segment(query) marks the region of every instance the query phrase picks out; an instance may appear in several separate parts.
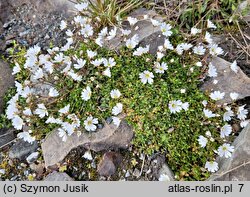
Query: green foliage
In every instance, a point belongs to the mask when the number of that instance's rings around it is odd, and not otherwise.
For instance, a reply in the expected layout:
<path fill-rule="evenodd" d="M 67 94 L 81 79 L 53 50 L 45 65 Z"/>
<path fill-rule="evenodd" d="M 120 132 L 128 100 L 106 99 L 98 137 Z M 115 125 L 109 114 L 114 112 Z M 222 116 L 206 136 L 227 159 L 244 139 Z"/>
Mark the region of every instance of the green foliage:
<path fill-rule="evenodd" d="M 60 72 L 56 72 L 57 80 L 49 78 L 48 81 L 52 81 L 56 88 L 60 93 L 60 98 L 50 98 L 45 104 L 50 115 L 58 117 L 58 110 L 70 103 L 70 113 L 75 113 L 82 122 L 90 115 L 98 119 L 102 122 L 107 118 L 112 116 L 111 109 L 115 106 L 117 102 L 122 102 L 127 121 L 133 126 L 135 133 L 135 137 L 133 143 L 136 149 L 147 154 L 152 154 L 158 152 L 166 153 L 168 163 L 174 171 L 179 179 L 192 180 L 203 180 L 210 174 L 202 169 L 206 161 L 214 157 L 214 150 L 218 148 L 219 132 L 217 127 L 223 124 L 220 118 L 214 118 L 208 121 L 203 114 L 203 106 L 200 102 L 210 99 L 199 90 L 199 76 L 202 72 L 199 67 L 194 65 L 199 59 L 193 55 L 192 59 L 187 55 L 185 60 L 174 52 L 170 52 L 160 61 L 168 63 L 168 70 L 163 74 L 155 74 L 154 82 L 152 85 L 148 84 L 143 85 L 139 78 L 139 74 L 145 70 L 153 71 L 156 57 L 149 54 L 145 54 L 139 57 L 133 55 L 133 51 L 123 48 L 118 52 L 112 51 L 103 48 L 99 48 L 96 44 L 89 42 L 80 44 L 79 47 L 67 52 L 67 56 L 76 56 L 87 60 L 87 49 L 92 50 L 97 52 L 99 58 L 106 58 L 113 57 L 116 62 L 116 66 L 112 68 L 112 76 L 109 78 L 101 74 L 105 68 L 101 67 L 95 67 L 88 61 L 81 73 L 85 76 L 81 82 L 75 82 L 72 78 L 65 76 Z M 41 119 L 33 115 L 30 119 L 30 126 L 35 132 L 36 138 L 42 138 L 48 133 L 58 126 L 53 124 L 45 124 L 45 119 Z M 169 101 L 179 99 L 190 104 L 189 110 L 175 114 L 171 114 L 168 107 Z M 215 142 L 209 142 L 205 149 L 200 148 L 197 140 L 199 135 L 205 135 L 205 131 L 210 131 L 215 139 Z M 92 92 L 91 100 L 86 101 L 81 100 L 81 91 L 89 85 Z M 110 92 L 114 89 L 119 89 L 122 95 L 119 99 L 111 99 Z M 32 103 L 31 110 L 34 111 L 37 103 L 45 102 L 42 98 L 32 97 Z M 25 60 L 18 54 L 16 61 L 22 66 Z M 23 81 L 29 74 L 19 73 L 17 77 Z M 20 108 L 26 107 L 26 102 L 19 100 Z M 180 42 L 178 37 L 173 37 L 171 42 Z M 181 93 L 180 89 L 186 89 L 186 93 Z M 214 108 L 211 101 L 210 108 Z"/>
<path fill-rule="evenodd" d="M 83 15 L 86 15 L 92 19 L 93 23 L 93 24 L 97 24 L 101 27 L 111 26 L 115 25 L 126 15 L 132 10 L 136 8 L 144 2 L 145 1 L 133 0 L 126 1 L 122 0 L 98 0 L 94 1 L 90 0 L 85 1 L 89 3 L 89 7 L 87 11 L 86 12 L 82 12 Z"/>
<path fill-rule="evenodd" d="M 239 0 L 216 0 L 218 1 L 210 0 L 193 0 L 188 4 L 186 9 L 181 13 L 180 20 L 181 24 L 190 29 L 191 27 L 196 26 L 198 22 L 200 26 L 202 29 L 203 22 L 207 19 L 213 20 L 218 24 L 216 25 L 221 25 L 221 22 L 229 21 L 230 20 L 234 17 L 235 17 L 235 12 L 238 6 L 241 1 Z"/>

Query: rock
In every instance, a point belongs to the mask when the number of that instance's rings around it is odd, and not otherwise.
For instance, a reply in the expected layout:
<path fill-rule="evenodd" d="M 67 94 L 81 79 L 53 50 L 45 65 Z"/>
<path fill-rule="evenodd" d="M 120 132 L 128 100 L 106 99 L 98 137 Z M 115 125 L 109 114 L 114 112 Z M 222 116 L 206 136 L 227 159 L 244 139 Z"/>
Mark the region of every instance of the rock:
<path fill-rule="evenodd" d="M 141 175 L 141 173 L 139 169 L 135 168 L 133 172 L 133 176 L 136 176 L 134 177 L 139 178 Z"/>
<path fill-rule="evenodd" d="M 165 36 L 163 36 L 161 31 L 158 31 L 154 33 L 147 37 L 142 40 L 140 44 L 143 46 L 147 46 L 147 45 L 151 46 L 149 48 L 149 53 L 154 54 L 156 54 L 158 50 L 158 47 L 164 45 L 165 39 L 166 39 Z"/>
<path fill-rule="evenodd" d="M 68 137 L 66 142 L 62 142 L 62 139 L 58 135 L 58 130 L 55 130 L 50 133 L 42 144 L 42 149 L 43 155 L 45 162 L 46 167 L 52 166 L 62 161 L 69 152 L 73 149 L 79 146 L 85 147 L 87 149 L 97 151 L 122 148 L 122 149 L 126 149 L 129 145 L 133 137 L 133 131 L 126 121 L 123 120 L 118 128 L 113 124 L 108 125 L 106 122 L 102 129 L 99 129 L 95 132 L 90 133 L 88 132 L 83 132 L 78 138 L 77 133 L 73 133 L 72 135 Z"/>
<path fill-rule="evenodd" d="M 159 171 L 158 178 L 157 176 L 158 180 L 164 179 L 170 181 L 175 181 L 174 174 L 170 168 L 169 168 L 167 164 L 164 164 L 160 170 Z"/>
<path fill-rule="evenodd" d="M 118 153 L 112 152 L 108 152 L 104 154 L 102 159 L 98 166 L 97 170 L 100 176 L 104 176 L 108 177 L 113 175 L 114 174 L 115 174 L 117 168 L 120 164 L 122 161 L 122 156 Z"/>
<path fill-rule="evenodd" d="M 134 27 L 130 27 L 129 23 L 127 21 L 123 22 L 123 28 L 132 31 L 130 35 L 129 34 L 128 39 L 132 37 L 136 34 L 138 34 L 139 38 L 139 42 L 147 40 L 148 37 L 155 33 L 160 31 L 160 27 L 154 27 L 152 24 L 150 19 L 152 18 L 156 20 L 162 21 L 163 20 L 161 16 L 159 15 L 154 11 L 145 9 L 146 8 L 140 8 L 129 14 L 130 17 L 134 17 L 138 19 L 139 20 L 134 26 Z M 117 49 L 126 44 L 123 42 L 124 38 L 123 38 L 120 30 L 117 30 L 117 36 L 113 39 L 111 41 L 107 41 L 103 44 L 107 47 L 111 49 Z M 154 51 L 153 48 L 157 47 L 154 44 L 151 49 L 151 46 L 149 50 Z M 148 15 L 148 19 L 144 20 L 144 15 Z M 161 45 L 165 43 L 164 42 L 159 44 Z M 134 28 L 138 26 L 137 30 Z M 148 43 L 152 45 L 153 42 Z"/>
<path fill-rule="evenodd" d="M 10 87 L 14 86 L 14 77 L 12 75 L 12 70 L 7 63 L 3 61 L 0 59 L 0 91 L 0 114 L 3 113 L 3 107 L 4 103 L 3 99 L 7 91 Z"/>
<path fill-rule="evenodd" d="M 68 174 L 60 172 L 55 171 L 51 173 L 45 177 L 44 181 L 73 181 L 73 180 Z"/>
<path fill-rule="evenodd" d="M 37 141 L 35 141 L 32 143 L 26 142 L 22 140 L 18 140 L 10 149 L 9 153 L 9 157 L 12 159 L 16 158 L 17 159 L 21 160 L 21 161 L 25 160 L 27 156 L 36 151 L 38 147 L 38 145 Z"/>
<path fill-rule="evenodd" d="M 238 137 L 235 140 L 232 145 L 235 147 L 235 151 L 232 153 L 232 157 L 230 158 L 218 158 L 218 161 L 220 169 L 216 173 L 212 174 L 208 181 L 230 181 L 234 180 L 241 181 L 250 181 L 250 124 L 248 124 L 248 126 L 242 130 Z"/>
<path fill-rule="evenodd" d="M 39 152 L 33 152 L 35 153 L 31 153 L 26 159 L 28 163 L 33 163 L 36 159 L 37 161 L 38 155 L 39 157 Z"/>
<path fill-rule="evenodd" d="M 12 129 L 0 129 L 0 147 L 2 147 L 8 144 L 15 139 L 14 132 L 14 130 Z"/>
<path fill-rule="evenodd" d="M 212 78 L 207 81 L 202 85 L 201 90 L 210 92 L 212 91 L 216 91 L 225 92 L 225 94 L 224 99 L 218 101 L 217 103 L 220 104 L 227 103 L 231 103 L 232 101 L 230 97 L 230 93 L 235 92 L 239 94 L 239 95 L 238 99 L 242 99 L 246 97 L 250 96 L 250 78 L 246 76 L 246 74 L 239 68 L 238 72 L 237 73 L 233 72 L 230 68 L 231 63 L 226 61 L 219 57 L 214 57 L 212 60 L 212 64 L 216 67 L 218 75 L 216 78 Z M 219 81 L 218 82 L 217 84 L 212 83 L 215 79 Z"/>

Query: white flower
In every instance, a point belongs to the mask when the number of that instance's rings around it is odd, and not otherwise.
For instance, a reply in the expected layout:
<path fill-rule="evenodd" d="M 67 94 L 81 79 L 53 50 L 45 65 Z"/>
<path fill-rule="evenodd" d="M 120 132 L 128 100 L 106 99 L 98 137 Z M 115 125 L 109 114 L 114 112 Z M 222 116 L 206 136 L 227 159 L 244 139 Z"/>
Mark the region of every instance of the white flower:
<path fill-rule="evenodd" d="M 84 101 L 88 101 L 91 97 L 92 92 L 91 91 L 90 87 L 88 86 L 87 85 L 86 89 L 83 90 L 81 96 Z"/>
<path fill-rule="evenodd" d="M 199 67 L 202 67 L 202 62 L 197 62 L 195 65 Z"/>
<path fill-rule="evenodd" d="M 165 49 L 173 50 L 174 48 L 170 41 L 168 40 L 170 39 L 165 39 L 164 46 Z"/>
<path fill-rule="evenodd" d="M 106 27 L 104 27 L 98 34 L 99 37 L 103 37 L 107 35 L 108 33 L 108 28 Z"/>
<path fill-rule="evenodd" d="M 51 89 L 50 87 L 49 93 L 49 97 L 55 97 L 59 96 L 59 92 L 53 87 Z"/>
<path fill-rule="evenodd" d="M 44 74 L 43 75 L 43 70 L 40 68 L 35 72 L 34 77 L 35 80 L 43 78 Z"/>
<path fill-rule="evenodd" d="M 104 42 L 103 43 L 103 38 L 101 37 L 99 37 L 95 39 L 95 43 L 101 47 L 102 47 Z"/>
<path fill-rule="evenodd" d="M 97 54 L 96 52 L 89 50 L 87 50 L 87 55 L 90 59 L 94 58 Z"/>
<path fill-rule="evenodd" d="M 168 67 L 166 63 L 164 62 L 161 63 L 161 64 L 158 62 L 156 62 L 155 67 L 155 72 L 158 73 L 164 73 L 166 69 L 167 71 Z"/>
<path fill-rule="evenodd" d="M 210 162 L 207 161 L 205 165 L 205 168 L 210 172 L 214 172 L 218 171 L 219 167 L 218 168 L 218 163 L 213 161 L 208 161 Z"/>
<path fill-rule="evenodd" d="M 76 126 L 76 125 L 68 123 L 69 122 L 62 122 L 61 124 L 63 129 L 66 131 L 69 136 L 73 134 L 75 130 Z"/>
<path fill-rule="evenodd" d="M 202 103 L 204 107 L 206 107 L 208 103 L 206 100 L 203 100 Z"/>
<path fill-rule="evenodd" d="M 207 43 L 212 44 L 213 42 L 211 35 L 209 32 L 206 32 L 205 36 L 205 40 Z"/>
<path fill-rule="evenodd" d="M 5 169 L 1 169 L 0 167 L 0 178 L 2 174 L 3 176 L 6 172 Z"/>
<path fill-rule="evenodd" d="M 202 30 L 195 27 L 192 27 L 191 30 L 191 35 L 196 35 L 197 33 L 201 33 L 202 31 Z"/>
<path fill-rule="evenodd" d="M 23 114 L 27 116 L 31 116 L 32 114 L 32 113 L 31 109 L 26 107 L 24 111 L 23 110 Z"/>
<path fill-rule="evenodd" d="M 157 59 L 158 61 L 162 59 L 164 57 L 164 53 L 158 52 L 157 53 Z"/>
<path fill-rule="evenodd" d="M 201 135 L 200 134 L 198 141 L 200 145 L 202 148 L 206 147 L 207 142 L 208 142 L 207 138 Z"/>
<path fill-rule="evenodd" d="M 56 63 L 59 63 L 63 61 L 64 59 L 64 54 L 62 53 L 57 54 L 54 58 L 54 62 Z"/>
<path fill-rule="evenodd" d="M 69 113 L 70 105 L 69 103 L 68 105 L 67 105 L 59 110 L 58 112 L 62 115 L 63 114 L 68 114 Z"/>
<path fill-rule="evenodd" d="M 121 113 L 123 109 L 123 105 L 121 103 L 117 103 L 116 106 L 115 105 L 112 109 L 112 114 L 116 116 L 117 115 Z"/>
<path fill-rule="evenodd" d="M 127 36 L 131 34 L 131 30 L 129 30 L 121 29 L 122 34 L 123 36 Z"/>
<path fill-rule="evenodd" d="M 239 68 L 237 65 L 237 63 L 235 60 L 230 66 L 231 70 L 236 73 L 238 72 Z"/>
<path fill-rule="evenodd" d="M 17 93 L 19 94 L 23 93 L 22 92 L 23 87 L 22 84 L 16 81 L 15 82 L 15 86 L 17 89 Z"/>
<path fill-rule="evenodd" d="M 132 17 L 128 17 L 127 19 L 130 25 L 133 26 L 139 21 L 137 19 Z"/>
<path fill-rule="evenodd" d="M 51 124 L 49 123 L 53 124 L 57 124 L 57 120 L 52 116 L 48 116 L 50 117 L 44 122 L 47 124 Z"/>
<path fill-rule="evenodd" d="M 63 30 L 66 28 L 67 28 L 67 21 L 66 23 L 63 19 L 60 24 L 60 29 Z"/>
<path fill-rule="evenodd" d="M 31 143 L 35 141 L 35 137 L 31 137 L 31 136 L 29 132 L 20 132 L 22 133 L 18 133 L 17 136 L 19 139 L 22 139 L 27 142 Z"/>
<path fill-rule="evenodd" d="M 162 34 L 167 37 L 171 36 L 172 35 L 172 31 L 171 30 L 172 26 L 170 24 L 162 23 L 160 29 L 161 27 Z"/>
<path fill-rule="evenodd" d="M 195 46 L 193 49 L 193 52 L 196 54 L 200 55 L 204 55 L 206 50 L 202 45 L 198 45 L 199 46 Z"/>
<path fill-rule="evenodd" d="M 67 134 L 65 130 L 61 128 L 58 128 L 58 133 L 59 137 L 61 137 L 63 142 L 66 142 L 67 138 Z"/>
<path fill-rule="evenodd" d="M 13 75 L 14 75 L 20 72 L 21 70 L 20 66 L 17 62 L 13 68 L 12 76 Z"/>
<path fill-rule="evenodd" d="M 86 38 L 87 38 L 93 35 L 94 31 L 93 32 L 93 27 L 90 25 L 89 24 L 85 25 L 86 26 L 82 29 L 80 30 L 82 31 L 80 31 L 82 35 Z"/>
<path fill-rule="evenodd" d="M 178 55 L 182 55 L 183 53 L 183 49 L 181 44 L 180 44 L 178 45 L 177 45 L 176 49 L 175 49 Z"/>
<path fill-rule="evenodd" d="M 32 96 L 30 95 L 34 92 L 33 91 L 30 87 L 26 86 L 21 93 L 21 96 L 24 98 L 28 98 L 26 97 Z"/>
<path fill-rule="evenodd" d="M 91 65 L 92 64 L 97 67 L 101 65 L 103 63 L 103 59 L 98 59 L 91 61 Z"/>
<path fill-rule="evenodd" d="M 215 114 L 211 111 L 207 109 L 205 109 L 204 107 L 203 112 L 205 116 L 205 117 L 209 118 L 216 117 L 216 114 Z"/>
<path fill-rule="evenodd" d="M 73 32 L 69 29 L 65 32 L 68 37 L 72 37 L 73 36 Z"/>
<path fill-rule="evenodd" d="M 142 83 L 145 84 L 148 82 L 150 84 L 154 83 L 153 82 L 154 75 L 153 74 L 153 73 L 148 71 L 148 70 L 145 71 L 139 74 L 139 78 L 140 78 Z"/>
<path fill-rule="evenodd" d="M 239 94 L 235 92 L 231 92 L 233 93 L 230 93 L 230 97 L 233 101 L 237 100 L 237 97 L 238 99 Z"/>
<path fill-rule="evenodd" d="M 224 121 L 230 121 L 232 116 L 234 116 L 234 114 L 230 107 L 228 107 L 226 112 L 224 113 L 223 118 Z"/>
<path fill-rule="evenodd" d="M 95 124 L 98 124 L 98 119 L 96 118 L 92 118 L 94 117 L 90 116 L 84 121 L 85 129 L 88 131 L 95 131 L 97 128 Z"/>
<path fill-rule="evenodd" d="M 77 59 L 77 64 L 74 64 L 74 68 L 76 69 L 80 69 L 84 67 L 86 63 L 86 60 L 81 59 Z"/>
<path fill-rule="evenodd" d="M 103 62 L 104 66 L 110 68 L 114 67 L 116 64 L 115 60 L 113 59 L 115 58 L 109 58 L 108 61 L 105 57 L 103 60 Z"/>
<path fill-rule="evenodd" d="M 211 99 L 216 101 L 220 100 L 224 98 L 225 94 L 224 92 L 222 93 L 219 91 L 215 91 L 211 93 L 210 92 L 210 97 Z"/>
<path fill-rule="evenodd" d="M 220 157 L 230 158 L 232 154 L 232 153 L 234 150 L 234 146 L 229 145 L 231 144 L 225 143 L 223 145 L 218 148 L 218 153 Z"/>
<path fill-rule="evenodd" d="M 38 104 L 38 108 L 36 109 L 34 113 L 40 117 L 41 118 L 45 118 L 43 117 L 48 116 L 48 112 L 44 104 Z"/>
<path fill-rule="evenodd" d="M 43 67 L 45 70 L 46 71 L 51 74 L 52 74 L 54 70 L 53 63 L 49 61 L 45 63 Z"/>
<path fill-rule="evenodd" d="M 183 102 L 181 106 L 183 110 L 187 111 L 189 107 L 189 103 L 187 102 L 184 103 Z"/>
<path fill-rule="evenodd" d="M 16 114 L 12 120 L 12 124 L 14 128 L 18 130 L 22 130 L 22 128 L 24 124 L 24 122 L 22 118 L 19 118 L 21 117 L 17 115 Z"/>
<path fill-rule="evenodd" d="M 121 95 L 120 91 L 117 89 L 115 89 L 110 92 L 111 98 L 116 99 L 120 97 Z"/>
<path fill-rule="evenodd" d="M 223 50 L 220 46 L 219 48 L 217 44 L 211 44 L 208 46 L 210 50 L 210 54 L 214 56 L 221 55 L 225 52 Z"/>
<path fill-rule="evenodd" d="M 133 52 L 133 55 L 136 56 L 140 56 L 144 54 L 149 52 L 149 45 L 145 46 L 147 47 L 139 47 L 136 49 L 137 50 Z"/>
<path fill-rule="evenodd" d="M 153 26 L 155 26 L 155 27 L 160 25 L 161 23 L 159 21 L 152 19 L 150 19 Z"/>
<path fill-rule="evenodd" d="M 106 68 L 108 69 L 105 69 L 102 73 L 104 76 L 111 77 L 111 73 L 110 68 Z"/>
<path fill-rule="evenodd" d="M 83 3 L 76 4 L 75 7 L 79 12 L 81 12 L 87 9 L 88 7 L 88 3 L 87 2 L 83 2 Z"/>
<path fill-rule="evenodd" d="M 225 137 L 230 135 L 232 131 L 232 129 L 231 125 L 227 124 L 226 124 L 221 128 L 220 132 L 220 136 L 221 138 L 225 138 Z"/>
<path fill-rule="evenodd" d="M 208 76 L 211 77 L 217 77 L 218 74 L 217 71 L 216 67 L 210 62 L 208 66 Z"/>
<path fill-rule="evenodd" d="M 212 136 L 210 131 L 206 131 L 206 133 L 205 133 L 207 137 L 211 137 Z"/>
<path fill-rule="evenodd" d="M 74 16 L 74 22 L 77 24 L 81 24 L 79 25 L 84 26 L 86 24 L 87 20 L 87 18 L 85 17 L 80 16 L 76 16 L 75 18 Z"/>
<path fill-rule="evenodd" d="M 166 174 L 162 174 L 160 175 L 158 180 L 161 181 L 170 181 L 170 179 L 168 175 Z"/>
<path fill-rule="evenodd" d="M 174 101 L 170 101 L 168 105 L 168 106 L 170 110 L 170 112 L 175 114 L 176 112 L 180 112 L 182 109 L 182 102 L 179 100 L 172 100 Z"/>
<path fill-rule="evenodd" d="M 183 50 L 186 51 L 193 47 L 193 45 L 189 43 L 182 43 L 180 44 Z"/>
<path fill-rule="evenodd" d="M 68 76 L 72 77 L 73 80 L 77 81 L 81 81 L 82 80 L 82 76 L 80 74 L 76 73 L 71 69 L 68 73 Z"/>
<path fill-rule="evenodd" d="M 83 158 L 84 158 L 91 161 L 92 159 L 93 161 L 93 159 L 92 155 L 90 151 L 86 151 L 83 156 Z"/>
<path fill-rule="evenodd" d="M 213 24 L 208 18 L 207 23 L 207 28 L 217 29 L 215 28 L 218 28 L 214 25 L 216 24 Z"/>
<path fill-rule="evenodd" d="M 108 37 L 107 38 L 108 40 L 112 40 L 116 35 L 117 31 L 117 27 L 114 27 L 109 33 Z"/>
<path fill-rule="evenodd" d="M 127 48 L 132 49 L 136 47 L 138 45 L 139 41 L 138 35 L 137 34 L 135 35 L 131 38 L 126 41 L 126 44 Z"/>
<path fill-rule="evenodd" d="M 116 117 L 112 117 L 112 118 L 114 125 L 117 125 L 115 126 L 119 127 L 121 120 L 120 118 Z"/>
<path fill-rule="evenodd" d="M 237 111 L 237 118 L 241 120 L 245 120 L 247 116 L 248 112 L 248 110 L 243 108 L 246 106 L 244 105 L 242 106 L 240 106 Z"/>
<path fill-rule="evenodd" d="M 180 89 L 180 93 L 185 94 L 186 93 L 186 89 Z"/>
<path fill-rule="evenodd" d="M 41 47 L 37 46 L 39 45 L 34 45 L 36 46 L 31 47 L 28 49 L 26 54 L 25 57 L 30 57 L 35 56 L 41 51 Z"/>
<path fill-rule="evenodd" d="M 240 122 L 240 126 L 243 128 L 244 128 L 249 124 L 250 120 L 244 120 Z"/>

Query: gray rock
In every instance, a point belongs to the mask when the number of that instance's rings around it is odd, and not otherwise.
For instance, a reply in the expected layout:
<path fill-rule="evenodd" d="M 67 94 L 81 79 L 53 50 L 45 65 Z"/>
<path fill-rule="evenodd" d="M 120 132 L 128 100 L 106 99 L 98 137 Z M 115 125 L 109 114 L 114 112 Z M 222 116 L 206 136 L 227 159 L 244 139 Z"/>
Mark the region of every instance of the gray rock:
<path fill-rule="evenodd" d="M 39 156 L 39 152 L 33 152 L 35 153 L 31 153 L 26 159 L 29 164 L 30 164 L 37 160 L 38 156 Z"/>
<path fill-rule="evenodd" d="M 242 181 L 250 181 L 250 124 L 248 124 L 248 126 L 242 130 L 240 134 L 233 143 L 232 145 L 235 147 L 235 151 L 233 153 L 231 158 L 219 158 L 218 161 L 220 169 L 214 174 L 212 174 L 208 181 L 231 181 L 235 180 Z"/>
<path fill-rule="evenodd" d="M 124 22 L 123 24 L 123 28 L 129 30 L 131 30 L 131 34 L 128 37 L 128 39 L 132 37 L 136 34 L 138 34 L 139 38 L 139 42 L 140 42 L 147 39 L 150 36 L 156 32 L 158 32 L 160 31 L 160 27 L 154 27 L 151 22 L 150 19 L 150 18 L 154 18 L 156 20 L 162 21 L 163 19 L 155 11 L 144 9 L 146 8 L 140 8 L 129 14 L 129 16 L 137 18 L 139 21 L 133 26 L 135 27 L 130 27 L 129 23 L 128 22 Z M 113 39 L 111 41 L 107 41 L 103 44 L 107 47 L 111 49 L 117 49 L 125 45 L 125 42 L 123 42 L 124 38 L 123 38 L 120 30 L 117 31 L 117 36 Z M 144 15 L 148 15 L 148 19 L 146 20 L 144 20 Z M 138 29 L 136 31 L 135 29 L 138 25 Z M 164 42 L 160 44 L 162 45 Z"/>
<path fill-rule="evenodd" d="M 116 171 L 118 166 L 119 166 L 122 161 L 122 156 L 118 153 L 112 152 L 108 152 L 106 153 L 105 153 L 101 161 L 98 166 L 97 170 L 99 175 L 108 177 L 114 175 Z"/>
<path fill-rule="evenodd" d="M 76 133 L 74 133 L 68 137 L 66 142 L 62 142 L 62 139 L 58 135 L 58 131 L 56 130 L 52 131 L 46 138 L 42 145 L 42 149 L 43 155 L 45 162 L 46 167 L 52 166 L 62 161 L 69 152 L 76 147 L 81 146 L 91 150 L 98 151 L 114 149 L 123 148 L 123 149 L 127 148 L 131 141 L 133 137 L 133 131 L 126 121 L 121 121 L 121 125 L 117 128 L 114 124 L 107 125 L 109 124 L 105 123 L 104 127 L 92 133 L 84 132 L 78 137 Z"/>
<path fill-rule="evenodd" d="M 1 147 L 8 144 L 15 139 L 14 132 L 14 130 L 12 129 L 0 129 L 0 147 Z"/>
<path fill-rule="evenodd" d="M 0 61 L 0 114 L 3 113 L 3 104 L 4 106 L 3 97 L 4 97 L 6 92 L 10 87 L 14 86 L 14 77 L 12 75 L 12 70 L 9 65 L 5 62 L 1 60 Z"/>
<path fill-rule="evenodd" d="M 68 174 L 60 172 L 55 171 L 51 173 L 45 177 L 44 181 L 73 181 L 73 180 Z"/>
<path fill-rule="evenodd" d="M 9 157 L 12 159 L 14 159 L 15 158 L 20 160 L 23 161 L 25 160 L 27 156 L 36 151 L 38 147 L 38 145 L 37 141 L 32 142 L 34 143 L 29 143 L 22 140 L 18 140 L 10 149 L 9 153 Z"/>
<path fill-rule="evenodd" d="M 227 103 L 231 103 L 232 101 L 230 97 L 230 93 L 235 92 L 239 94 L 239 95 L 238 99 L 242 99 L 246 97 L 250 96 L 250 78 L 246 76 L 246 74 L 239 68 L 238 72 L 237 73 L 233 72 L 230 68 L 231 63 L 219 57 L 214 57 L 211 62 L 216 67 L 218 75 L 216 78 L 212 78 L 207 81 L 202 85 L 201 89 L 204 91 L 209 91 L 209 92 L 213 91 L 217 91 L 224 92 L 225 94 L 224 99 L 218 101 L 217 103 L 220 104 Z M 213 81 L 214 79 L 218 80 L 218 84 L 214 84 Z"/>
<path fill-rule="evenodd" d="M 160 170 L 159 169 L 159 173 L 157 179 L 158 177 L 158 181 L 161 176 L 162 175 L 163 175 L 169 178 L 169 181 L 175 181 L 174 174 L 170 168 L 169 168 L 167 164 L 164 164 Z"/>

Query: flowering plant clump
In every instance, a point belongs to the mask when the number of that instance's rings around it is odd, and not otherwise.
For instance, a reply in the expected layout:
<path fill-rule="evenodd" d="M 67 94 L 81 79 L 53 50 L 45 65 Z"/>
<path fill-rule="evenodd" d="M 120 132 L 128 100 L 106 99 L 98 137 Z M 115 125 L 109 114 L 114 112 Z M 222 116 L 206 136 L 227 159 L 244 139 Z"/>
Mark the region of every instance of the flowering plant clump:
<path fill-rule="evenodd" d="M 72 22 L 73 26 L 68 25 L 66 21 L 62 21 L 61 28 L 65 33 L 67 43 L 61 47 L 53 47 L 45 52 L 37 45 L 30 48 L 26 51 L 21 50 L 14 60 L 13 74 L 16 78 L 16 94 L 9 100 L 6 115 L 16 129 L 21 131 L 17 136 L 29 142 L 43 137 L 56 128 L 63 142 L 74 133 L 80 135 L 84 132 L 95 132 L 102 123 L 108 118 L 112 118 L 114 124 L 118 127 L 121 121 L 120 114 L 126 114 L 126 120 L 134 127 L 135 135 L 133 143 L 136 149 L 147 154 L 163 151 L 166 155 L 168 164 L 176 174 L 177 179 L 202 180 L 209 176 L 209 172 L 216 172 L 220 168 L 214 159 L 218 156 L 229 158 L 235 148 L 230 143 L 233 130 L 229 121 L 241 121 L 241 125 L 245 127 L 247 111 L 244 107 L 222 105 L 218 106 L 215 102 L 222 99 L 226 96 L 224 92 L 214 91 L 206 95 L 199 90 L 201 76 L 217 77 L 216 67 L 209 63 L 208 65 L 201 61 L 201 57 L 221 55 L 223 51 L 218 45 L 214 43 L 208 30 L 216 27 L 209 21 L 206 30 L 192 29 L 191 33 L 190 42 L 184 41 L 177 28 L 165 22 L 160 22 L 145 16 L 145 20 L 151 21 L 154 26 L 159 26 L 165 39 L 164 45 L 159 47 L 157 55 L 149 55 L 149 46 L 139 46 L 139 35 L 130 36 L 131 30 L 120 29 L 123 35 L 125 46 L 118 51 L 108 50 L 103 43 L 116 37 L 119 27 L 105 27 L 99 32 L 95 32 L 95 24 L 91 24 L 91 18 L 81 16 L 81 10 Z M 133 28 L 138 20 L 130 17 L 128 20 Z M 238 98 L 236 92 L 229 94 L 233 101 Z M 236 71 L 237 65 L 232 65 L 232 71 Z M 87 9 L 86 3 L 82 9 Z M 200 38 L 198 44 L 196 37 Z M 78 3 L 76 7 L 81 7 Z"/>

